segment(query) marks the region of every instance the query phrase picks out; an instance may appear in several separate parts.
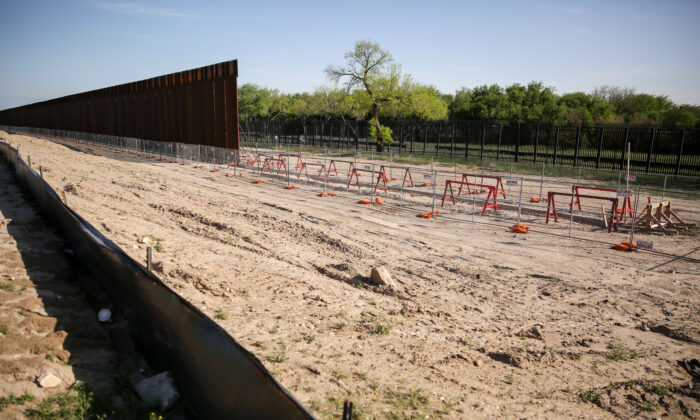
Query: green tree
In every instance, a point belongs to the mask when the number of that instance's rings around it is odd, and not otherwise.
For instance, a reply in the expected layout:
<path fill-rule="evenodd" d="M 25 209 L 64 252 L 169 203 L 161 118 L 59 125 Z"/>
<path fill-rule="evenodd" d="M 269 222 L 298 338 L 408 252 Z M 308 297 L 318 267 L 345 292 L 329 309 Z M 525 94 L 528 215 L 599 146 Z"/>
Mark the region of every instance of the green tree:
<path fill-rule="evenodd" d="M 438 90 L 434 87 L 412 82 L 409 78 L 405 78 L 400 88 L 403 92 L 399 95 L 400 99 L 388 102 L 383 108 L 381 116 L 386 118 L 395 119 L 443 120 L 447 118 L 448 114 L 448 104 Z"/>
<path fill-rule="evenodd" d="M 557 97 L 554 92 L 554 88 L 544 86 L 542 82 L 531 81 L 528 85 L 526 90 L 523 104 L 524 112 L 523 119 L 529 121 L 554 122 L 560 120 L 565 110 L 562 106 L 558 104 Z"/>
<path fill-rule="evenodd" d="M 338 118 L 344 121 L 346 118 L 354 118 L 355 114 L 351 108 L 351 95 L 341 89 L 332 89 L 323 87 L 316 90 L 309 100 L 314 113 L 316 115 L 327 120 Z M 362 114 L 366 115 L 366 109 Z"/>
<path fill-rule="evenodd" d="M 460 88 L 455 94 L 449 106 L 449 118 L 452 119 L 464 120 L 475 119 L 475 118 L 472 112 L 472 97 L 471 90 L 464 88 Z"/>
<path fill-rule="evenodd" d="M 277 93 L 274 91 L 252 84 L 248 83 L 241 85 L 238 91 L 239 97 L 239 114 L 241 119 L 245 120 L 257 118 L 266 118 L 270 116 L 270 108 L 273 102 L 273 98 Z"/>
<path fill-rule="evenodd" d="M 626 88 L 604 85 L 594 89 L 592 96 L 602 100 L 610 104 L 614 107 L 615 113 L 619 115 L 624 122 L 629 123 L 675 123 L 675 117 L 681 118 L 685 121 L 692 121 L 692 112 L 688 113 L 688 108 L 682 110 L 676 105 L 666 96 L 657 96 L 643 93 L 637 94 L 633 88 Z"/>
<path fill-rule="evenodd" d="M 271 104 L 269 108 L 269 118 L 273 120 L 286 118 L 289 115 L 291 102 L 289 95 L 277 94 L 272 97 Z"/>
<path fill-rule="evenodd" d="M 700 106 L 694 105 L 696 106 L 684 104 L 679 106 L 674 106 L 672 110 L 666 114 L 664 122 L 665 124 L 674 125 L 694 125 L 700 123 Z"/>
<path fill-rule="evenodd" d="M 526 102 L 527 88 L 517 83 L 506 88 L 505 90 L 507 102 L 506 104 L 507 110 L 507 114 L 506 118 L 510 120 L 522 121 L 526 119 L 526 114 L 528 111 Z"/>
<path fill-rule="evenodd" d="M 349 92 L 355 89 L 362 89 L 367 93 L 370 104 L 370 123 L 374 128 L 376 134 L 377 151 L 383 151 L 384 146 L 392 144 L 391 130 L 382 126 L 379 119 L 382 107 L 393 101 L 400 101 L 404 99 L 405 90 L 401 88 L 402 75 L 399 66 L 393 62 L 393 58 L 389 52 L 381 48 L 379 44 L 365 40 L 356 42 L 353 50 L 345 54 L 346 66 L 328 66 L 325 70 L 327 77 L 332 81 L 337 83 L 344 79 L 345 88 Z"/>
<path fill-rule="evenodd" d="M 669 100 L 667 96 L 655 96 L 648 94 L 637 94 L 628 96 L 622 100 L 617 105 L 617 110 L 627 123 L 661 123 L 665 118 L 667 114 L 673 110 L 674 106 L 673 102 Z"/>
<path fill-rule="evenodd" d="M 471 104 L 472 112 L 478 119 L 487 120 L 503 120 L 508 119 L 509 113 L 508 99 L 503 89 L 497 83 L 490 86 L 485 85 L 476 87 L 471 91 Z"/>
<path fill-rule="evenodd" d="M 592 95 L 589 95 L 583 92 L 573 92 L 560 97 L 559 104 L 565 106 L 566 110 L 564 116 L 564 121 L 572 123 L 595 123 L 608 122 L 613 119 L 615 115 L 614 111 L 614 107 L 610 104 Z"/>
<path fill-rule="evenodd" d="M 310 97 L 312 96 L 307 93 L 298 93 L 289 96 L 289 104 L 287 108 L 287 112 L 286 117 L 289 118 L 300 119 L 304 120 L 308 118 L 315 113 L 310 103 Z"/>

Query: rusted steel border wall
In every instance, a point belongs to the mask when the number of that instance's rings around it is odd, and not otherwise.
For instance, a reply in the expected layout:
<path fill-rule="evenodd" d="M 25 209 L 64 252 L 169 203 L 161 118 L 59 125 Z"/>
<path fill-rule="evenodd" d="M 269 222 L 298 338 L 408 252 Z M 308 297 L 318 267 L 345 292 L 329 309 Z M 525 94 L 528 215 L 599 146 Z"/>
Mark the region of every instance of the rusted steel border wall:
<path fill-rule="evenodd" d="M 208 66 L 87 92 L 76 94 L 6 110 L 0 112 L 0 124 L 19 126 L 66 130 L 154 140 L 206 145 L 232 149 L 239 149 L 238 95 L 237 88 L 238 65 L 237 59 Z"/>

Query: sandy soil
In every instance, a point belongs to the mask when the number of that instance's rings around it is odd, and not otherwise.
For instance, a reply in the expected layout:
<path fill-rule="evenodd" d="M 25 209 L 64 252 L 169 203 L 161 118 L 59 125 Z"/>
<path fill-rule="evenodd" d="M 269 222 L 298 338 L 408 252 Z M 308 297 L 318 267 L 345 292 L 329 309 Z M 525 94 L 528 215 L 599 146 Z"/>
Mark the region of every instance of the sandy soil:
<path fill-rule="evenodd" d="M 109 382 L 117 368 L 117 358 L 108 331 L 100 325 L 79 284 L 72 266 L 64 255 L 65 244 L 44 223 L 27 201 L 14 181 L 4 161 L 0 160 L 0 287 L 0 397 L 31 395 L 24 403 L 11 402 L 0 413 L 1 418 L 24 418 L 25 409 L 36 408 L 40 402 L 65 391 L 79 379 L 97 392 L 110 388 Z M 51 388 L 41 388 L 35 381 L 45 371 L 61 378 L 61 384 Z"/>
<path fill-rule="evenodd" d="M 352 400 L 360 417 L 529 418 L 696 417 L 700 411 L 697 385 L 677 361 L 699 354 L 698 267 L 694 262 L 641 252 L 631 254 L 609 251 L 610 243 L 583 242 L 548 234 L 515 235 L 502 227 L 439 218 L 428 221 L 392 207 L 357 205 L 357 197 L 318 197 L 316 192 L 286 189 L 268 182 L 253 185 L 251 177 L 235 177 L 82 145 L 64 144 L 0 132 L 43 170 L 45 179 L 58 191 L 65 191 L 67 203 L 139 261 L 145 259 L 147 245 L 155 247 L 155 272 L 177 292 L 205 311 L 266 364 L 281 382 L 320 418 L 340 416 L 343 399 Z M 368 285 L 370 268 L 384 264 L 398 285 L 395 289 Z"/>

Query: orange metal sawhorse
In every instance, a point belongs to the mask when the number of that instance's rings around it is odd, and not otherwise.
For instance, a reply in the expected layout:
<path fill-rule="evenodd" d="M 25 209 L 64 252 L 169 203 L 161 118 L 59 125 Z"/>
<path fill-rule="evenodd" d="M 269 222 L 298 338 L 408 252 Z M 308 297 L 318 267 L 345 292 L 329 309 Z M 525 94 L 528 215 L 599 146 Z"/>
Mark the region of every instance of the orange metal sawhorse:
<path fill-rule="evenodd" d="M 594 199 L 611 201 L 612 204 L 610 213 L 611 217 L 611 221 L 608 225 L 608 232 L 610 233 L 614 227 L 617 232 L 618 223 L 617 214 L 618 202 L 620 201 L 616 198 L 588 195 L 580 195 L 580 197 Z M 557 195 L 571 197 L 573 202 L 574 193 L 553 192 L 551 190 L 548 194 L 548 204 L 546 216 L 546 224 L 548 224 L 550 219 L 550 215 L 554 215 L 554 221 L 558 223 L 558 216 L 556 208 L 555 197 Z"/>
<path fill-rule="evenodd" d="M 598 191 L 614 192 L 617 193 L 618 191 L 614 189 L 603 188 L 584 186 L 578 185 L 574 185 L 572 188 L 574 195 L 574 199 L 570 205 L 570 211 L 575 203 L 580 211 L 582 210 L 579 189 Z M 628 197 L 623 197 L 622 204 L 622 208 L 617 210 L 617 213 L 621 215 L 621 221 L 624 222 L 626 216 L 628 215 L 634 219 L 634 210 L 631 203 L 631 197 L 627 196 Z"/>
<path fill-rule="evenodd" d="M 445 190 L 443 195 L 441 207 L 444 207 L 444 203 L 445 199 L 448 195 L 447 191 L 449 190 L 449 196 L 454 204 L 456 204 L 456 201 L 454 197 L 454 192 L 451 184 L 460 184 L 460 191 L 463 185 L 468 185 L 466 186 L 472 185 L 476 187 L 481 187 L 489 189 L 489 193 L 485 201 L 482 211 L 483 216 L 488 208 L 492 208 L 496 211 L 498 211 L 497 194 L 497 187 L 492 185 L 470 183 L 466 181 L 446 180 L 445 185 Z M 493 200 L 492 204 L 488 203 Z"/>
<path fill-rule="evenodd" d="M 483 183 L 483 178 L 492 179 L 496 180 L 495 188 L 498 195 L 500 186 L 500 192 L 504 199 L 506 199 L 505 190 L 502 181 L 502 177 L 497 175 L 488 175 L 469 173 L 462 173 L 462 182 L 464 182 L 467 187 L 468 194 L 472 194 L 469 185 L 479 186 L 475 183 L 477 178 L 482 178 Z M 468 183 L 468 176 L 474 176 L 474 183 Z M 462 185 L 460 185 L 458 196 L 462 194 Z"/>

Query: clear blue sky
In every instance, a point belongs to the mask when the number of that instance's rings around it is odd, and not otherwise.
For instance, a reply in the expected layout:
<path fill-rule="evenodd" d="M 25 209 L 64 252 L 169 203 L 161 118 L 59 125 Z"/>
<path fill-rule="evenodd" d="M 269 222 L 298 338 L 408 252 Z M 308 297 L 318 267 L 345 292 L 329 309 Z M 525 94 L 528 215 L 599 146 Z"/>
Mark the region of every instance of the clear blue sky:
<path fill-rule="evenodd" d="M 250 82 L 287 92 L 310 91 L 328 83 L 322 71 L 328 64 L 343 64 L 343 55 L 360 39 L 370 39 L 382 44 L 417 82 L 433 85 L 447 94 L 459 88 L 495 83 L 505 85 L 536 80 L 555 87 L 558 93 L 587 91 L 604 84 L 635 88 L 642 92 L 667 95 L 677 103 L 700 104 L 700 1 L 484 1 L 262 1 L 128 1 L 87 0 L 65 1 L 0 0 L 0 109 L 184 70 L 236 58 L 239 62 L 239 84 Z"/>

